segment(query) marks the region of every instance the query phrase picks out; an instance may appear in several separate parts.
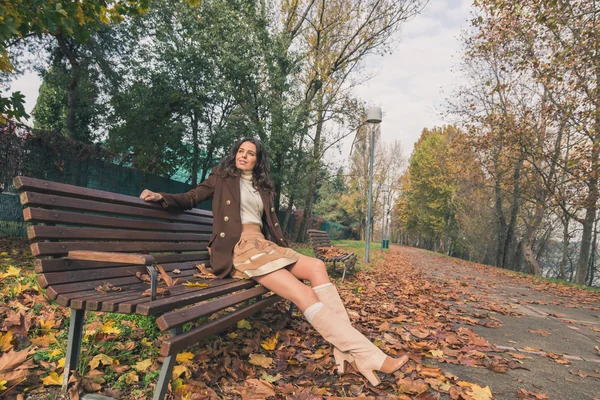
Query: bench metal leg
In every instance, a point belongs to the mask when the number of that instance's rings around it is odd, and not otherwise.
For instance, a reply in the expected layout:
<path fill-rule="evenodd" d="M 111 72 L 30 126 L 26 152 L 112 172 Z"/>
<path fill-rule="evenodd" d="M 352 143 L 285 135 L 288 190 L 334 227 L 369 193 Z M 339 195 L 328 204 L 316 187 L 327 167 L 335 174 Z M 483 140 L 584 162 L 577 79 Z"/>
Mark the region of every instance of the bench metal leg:
<path fill-rule="evenodd" d="M 293 314 L 294 307 L 295 307 L 294 303 L 290 302 L 290 306 L 288 312 L 288 317 L 291 318 Z"/>
<path fill-rule="evenodd" d="M 68 386 L 71 370 L 76 370 L 78 366 L 82 337 L 82 329 L 83 327 L 85 310 L 81 310 L 71 309 L 69 333 L 68 334 L 68 341 L 65 360 L 63 381 L 62 386 L 62 391 L 65 392 L 68 390 Z"/>
<path fill-rule="evenodd" d="M 165 395 L 168 388 L 168 385 L 171 379 L 172 371 L 175 364 L 177 354 L 173 354 L 164 358 L 163 365 L 161 369 L 158 382 L 154 393 L 153 400 L 163 400 Z M 182 327 L 178 327 L 171 330 L 171 338 L 183 332 Z"/>
<path fill-rule="evenodd" d="M 343 283 L 345 277 L 347 266 L 348 265 L 344 265 L 344 268 L 341 281 Z"/>

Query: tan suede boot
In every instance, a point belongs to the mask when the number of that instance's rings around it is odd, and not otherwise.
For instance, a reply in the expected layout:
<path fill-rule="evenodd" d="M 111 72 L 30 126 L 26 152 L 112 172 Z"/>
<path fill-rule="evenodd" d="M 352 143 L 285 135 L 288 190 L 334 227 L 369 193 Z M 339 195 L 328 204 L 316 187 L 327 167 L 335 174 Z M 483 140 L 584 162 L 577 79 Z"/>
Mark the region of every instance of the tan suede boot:
<path fill-rule="evenodd" d="M 334 311 L 339 317 L 349 322 L 350 320 L 343 302 L 336 287 L 332 283 L 328 283 L 313 288 L 319 300 Z M 355 360 L 350 353 L 344 353 L 334 346 L 333 349 L 333 354 L 337 367 L 338 374 L 344 374 L 346 369 L 346 362 L 351 363 Z"/>
<path fill-rule="evenodd" d="M 405 355 L 399 358 L 393 358 L 388 356 L 351 325 L 350 322 L 337 315 L 330 307 L 324 305 L 311 314 L 311 318 L 309 320 L 313 326 L 321 335 L 326 340 L 344 353 L 348 353 L 355 359 L 353 364 L 360 373 L 367 378 L 373 386 L 377 386 L 381 382 L 374 371 L 380 371 L 386 373 L 391 374 L 400 368 L 408 361 L 408 357 Z"/>

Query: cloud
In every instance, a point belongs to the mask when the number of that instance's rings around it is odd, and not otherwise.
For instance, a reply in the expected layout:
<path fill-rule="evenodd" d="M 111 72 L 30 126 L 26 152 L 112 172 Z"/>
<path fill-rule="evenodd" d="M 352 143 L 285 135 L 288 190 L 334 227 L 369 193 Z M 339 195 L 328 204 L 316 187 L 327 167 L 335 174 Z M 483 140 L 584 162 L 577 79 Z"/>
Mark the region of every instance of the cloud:
<path fill-rule="evenodd" d="M 356 94 L 370 105 L 381 107 L 384 115 L 381 127 L 382 139 L 387 142 L 400 139 L 406 157 L 410 154 L 423 129 L 446 123 L 438 113 L 443 104 L 442 91 L 449 91 L 460 79 L 451 72 L 458 62 L 460 46 L 459 37 L 461 30 L 468 26 L 470 2 L 465 0 L 439 0 L 429 4 L 423 13 L 405 25 L 394 54 L 383 56 L 371 56 L 366 60 L 364 69 L 367 74 L 377 73 L 375 77 L 355 90 Z M 348 155 L 350 144 L 343 143 L 342 156 Z"/>

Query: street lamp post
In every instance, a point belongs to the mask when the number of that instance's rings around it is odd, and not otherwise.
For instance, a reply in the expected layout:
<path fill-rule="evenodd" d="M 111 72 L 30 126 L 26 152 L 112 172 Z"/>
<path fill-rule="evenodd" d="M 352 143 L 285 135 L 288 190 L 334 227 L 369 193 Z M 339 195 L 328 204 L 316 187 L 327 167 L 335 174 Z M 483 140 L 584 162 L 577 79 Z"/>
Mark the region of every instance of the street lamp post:
<path fill-rule="evenodd" d="M 384 189 L 382 189 L 383 204 L 382 217 L 382 236 L 381 247 L 382 251 L 386 248 L 385 244 L 386 224 L 386 204 L 388 190 L 385 187 Z"/>
<path fill-rule="evenodd" d="M 367 112 L 367 121 L 370 125 L 371 131 L 370 160 L 369 169 L 369 179 L 368 202 L 368 208 L 366 228 L 366 240 L 365 263 L 369 263 L 370 239 L 370 231 L 372 204 L 372 187 L 373 175 L 374 153 L 374 145 L 375 125 L 381 123 L 382 119 L 382 112 L 380 107 L 370 107 Z"/>

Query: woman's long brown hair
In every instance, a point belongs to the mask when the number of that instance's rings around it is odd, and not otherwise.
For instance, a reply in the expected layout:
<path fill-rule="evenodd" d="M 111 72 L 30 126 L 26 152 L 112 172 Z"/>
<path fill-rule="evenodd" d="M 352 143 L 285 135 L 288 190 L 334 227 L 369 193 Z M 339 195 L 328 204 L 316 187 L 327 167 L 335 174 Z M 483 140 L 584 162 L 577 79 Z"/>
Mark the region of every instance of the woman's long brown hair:
<path fill-rule="evenodd" d="M 256 147 L 256 152 L 257 160 L 253 170 L 253 186 L 257 189 L 261 189 L 272 194 L 274 191 L 274 186 L 270 176 L 270 169 L 266 149 L 259 139 L 251 138 L 241 138 L 236 142 L 229 155 L 225 157 L 221 160 L 220 164 L 226 176 L 235 176 L 240 175 L 240 171 L 236 166 L 236 155 L 241 145 L 245 142 L 253 143 Z"/>

